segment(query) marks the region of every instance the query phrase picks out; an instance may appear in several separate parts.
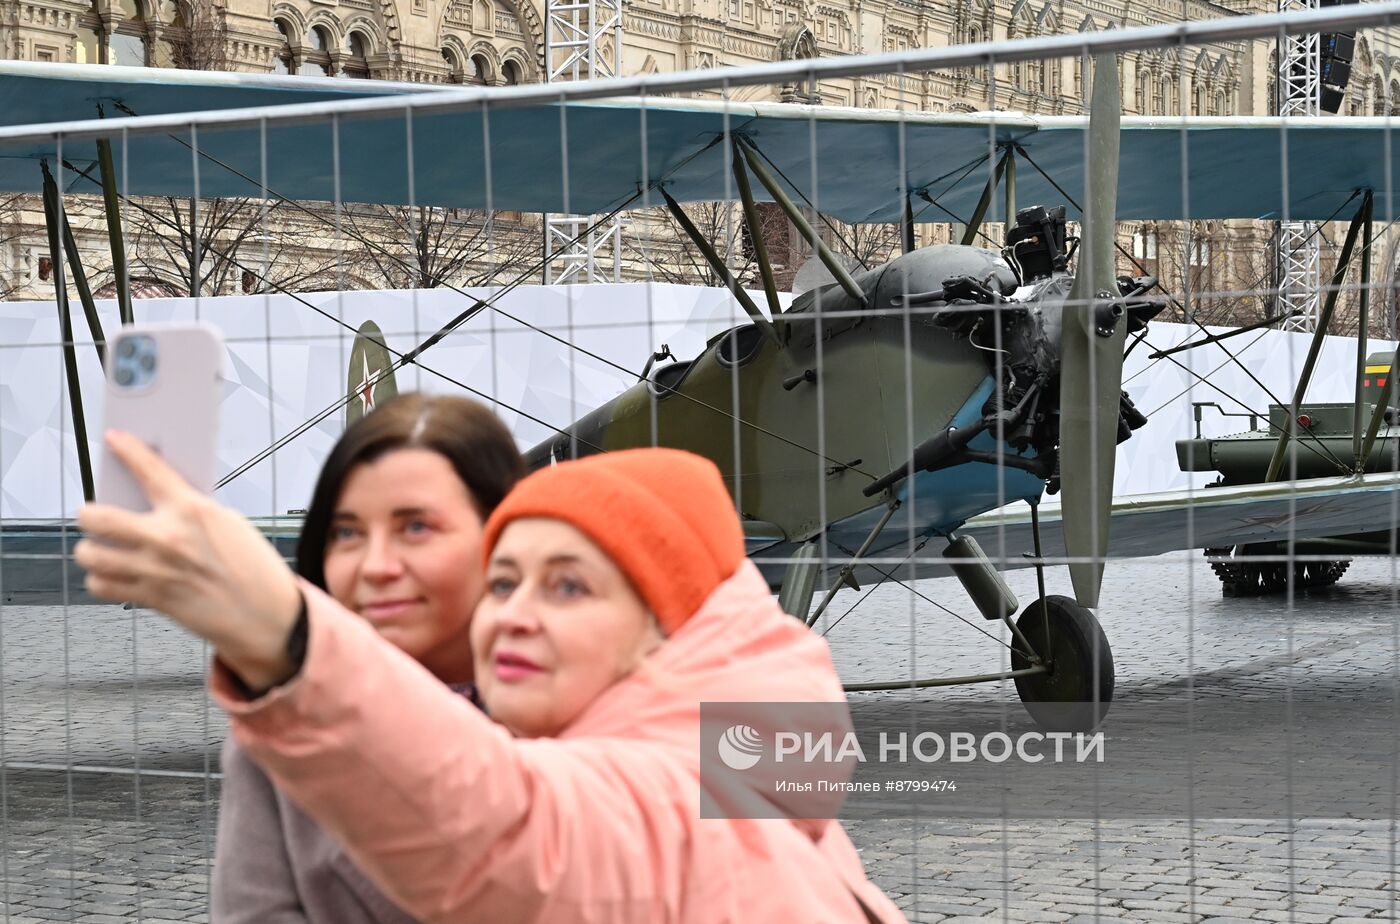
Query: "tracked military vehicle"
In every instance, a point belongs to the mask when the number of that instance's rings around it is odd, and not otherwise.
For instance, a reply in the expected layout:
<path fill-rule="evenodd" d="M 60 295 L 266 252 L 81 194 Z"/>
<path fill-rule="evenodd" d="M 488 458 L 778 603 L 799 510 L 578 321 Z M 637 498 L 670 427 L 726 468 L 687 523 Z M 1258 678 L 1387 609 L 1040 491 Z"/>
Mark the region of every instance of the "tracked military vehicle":
<path fill-rule="evenodd" d="M 1361 412 L 1353 402 L 1300 404 L 1279 478 L 1307 479 L 1400 470 L 1400 409 L 1388 406 L 1382 409 L 1368 453 L 1365 447 L 1377 405 L 1398 393 L 1393 385 L 1386 389 L 1393 358 L 1389 351 L 1369 355 L 1360 371 Z M 1340 579 L 1351 564 L 1348 555 L 1390 553 L 1393 535 L 1388 531 L 1296 540 L 1290 557 L 1287 535 L 1273 541 L 1204 551 L 1221 584 L 1224 596 L 1253 596 L 1286 592 L 1291 579 L 1295 591 L 1332 585 Z M 1264 483 L 1281 434 L 1288 423 L 1289 406 L 1271 404 L 1267 422 L 1261 427 L 1256 415 L 1230 415 L 1250 417 L 1250 430 L 1221 437 L 1202 437 L 1199 430 L 1204 408 L 1221 408 L 1213 402 L 1197 402 L 1195 406 L 1197 437 L 1177 441 L 1178 463 L 1184 472 L 1216 471 L 1220 476 L 1207 487 Z"/>

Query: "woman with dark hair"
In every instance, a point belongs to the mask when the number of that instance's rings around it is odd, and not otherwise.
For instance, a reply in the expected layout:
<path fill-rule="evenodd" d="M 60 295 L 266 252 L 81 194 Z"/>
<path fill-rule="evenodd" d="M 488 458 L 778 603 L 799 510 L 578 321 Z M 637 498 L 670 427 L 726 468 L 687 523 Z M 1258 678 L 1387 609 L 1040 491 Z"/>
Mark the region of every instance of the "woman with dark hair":
<path fill-rule="evenodd" d="M 468 625 L 483 590 L 481 551 L 483 523 L 523 473 L 523 463 L 509 430 L 484 406 L 463 398 L 406 394 L 394 399 L 349 427 L 334 447 L 319 475 L 297 548 L 296 572 L 373 626 L 378 634 L 458 692 L 470 696 L 473 674 Z M 215 924 L 407 924 L 414 920 L 381 894 L 347 857 L 340 845 L 280 791 L 229 738 L 222 755 L 224 776 L 212 893 L 212 917 Z"/>

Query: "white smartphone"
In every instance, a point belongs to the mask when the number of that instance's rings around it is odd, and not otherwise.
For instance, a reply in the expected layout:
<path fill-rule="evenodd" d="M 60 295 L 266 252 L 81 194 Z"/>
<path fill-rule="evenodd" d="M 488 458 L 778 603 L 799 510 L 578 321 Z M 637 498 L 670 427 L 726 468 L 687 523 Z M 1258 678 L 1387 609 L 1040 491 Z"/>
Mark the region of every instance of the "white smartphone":
<path fill-rule="evenodd" d="M 211 325 L 195 323 L 130 325 L 107 344 L 104 428 L 130 432 L 162 456 L 190 484 L 203 493 L 212 492 L 216 465 L 219 407 L 222 396 L 224 349 L 221 333 Z M 103 446 L 99 467 L 96 501 L 136 511 L 150 510 L 149 502 L 135 477 Z"/>

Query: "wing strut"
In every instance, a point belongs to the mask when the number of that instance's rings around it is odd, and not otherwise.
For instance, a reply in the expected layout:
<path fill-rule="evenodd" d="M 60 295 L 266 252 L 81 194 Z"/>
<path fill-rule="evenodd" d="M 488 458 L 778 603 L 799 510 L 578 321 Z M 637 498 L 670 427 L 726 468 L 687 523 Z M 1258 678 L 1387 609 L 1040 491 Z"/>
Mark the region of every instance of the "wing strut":
<path fill-rule="evenodd" d="M 750 317 L 756 327 L 781 348 L 782 342 L 773 326 L 735 277 L 713 246 L 699 231 L 681 207 L 665 188 L 661 187 L 661 192 L 673 217 L 723 282 Z"/>
<path fill-rule="evenodd" d="M 84 499 L 91 503 L 95 497 L 94 483 L 78 369 L 71 310 L 65 285 L 63 240 L 65 231 L 71 237 L 58 188 L 46 161 L 41 161 L 43 176 L 43 199 L 51 264 L 55 288 L 56 306 L 59 314 L 61 337 L 69 399 Z M 92 330 L 100 359 L 105 361 L 99 325 Z M 88 318 L 89 324 L 96 323 L 95 308 Z M 91 299 L 90 292 L 84 302 L 85 310 Z M 77 264 L 77 275 L 81 276 L 81 265 Z"/>
<path fill-rule="evenodd" d="M 854 577 L 855 566 L 864 557 L 902 503 L 893 499 L 887 506 L 886 510 L 857 551 L 839 573 L 837 578 L 827 591 L 818 607 L 806 620 L 808 626 L 814 626 L 829 607 L 835 595 L 842 585 L 848 586 L 858 591 L 860 588 Z"/>
<path fill-rule="evenodd" d="M 1300 406 L 1306 395 L 1322 345 L 1335 310 L 1341 288 L 1349 269 L 1357 238 L 1363 224 L 1370 225 L 1374 195 L 1367 189 L 1360 207 L 1352 219 L 1318 319 L 1316 330 L 1282 428 L 1271 458 L 1264 481 L 1268 483 L 1276 481 L 1282 472 L 1289 443 L 1296 427 Z"/>
<path fill-rule="evenodd" d="M 110 247 L 113 259 L 113 268 L 120 321 L 123 326 L 134 323 L 134 314 L 130 294 L 128 270 L 117 182 L 113 159 L 112 145 L 110 138 L 99 138 L 96 142 L 98 152 L 106 222 L 108 227 Z M 105 118 L 104 108 L 98 104 L 98 118 Z"/>
<path fill-rule="evenodd" d="M 733 171 L 740 196 L 749 237 L 754 249 L 755 259 L 758 264 L 771 318 L 776 318 L 783 312 L 778 298 L 775 279 L 768 253 L 764 234 L 741 151 L 736 137 L 731 159 Z"/>
<path fill-rule="evenodd" d="M 1369 302 L 1371 279 L 1372 215 L 1369 207 L 1367 217 L 1363 227 L 1363 237 L 1360 272 L 1361 278 L 1357 346 L 1357 374 L 1355 378 L 1355 396 L 1353 426 L 1353 459 L 1356 472 L 1361 473 L 1365 471 L 1368 452 L 1363 454 L 1362 424 L 1363 420 L 1363 383 L 1369 324 Z M 1373 207 L 1372 195 L 1368 193 L 1366 203 Z"/>
<path fill-rule="evenodd" d="M 867 306 L 867 299 L 844 265 L 825 244 L 805 216 L 769 172 L 750 143 L 742 137 L 736 137 L 736 144 L 752 172 L 804 237 L 815 249 L 819 258 L 849 296 L 857 301 L 863 306 Z"/>
<path fill-rule="evenodd" d="M 960 243 L 965 246 L 972 246 L 975 242 L 1002 176 L 1014 156 L 1014 148 L 1008 147 L 996 164 L 970 219 L 967 224 Z M 1012 194 L 1007 197 L 1009 202 L 1015 201 Z"/>

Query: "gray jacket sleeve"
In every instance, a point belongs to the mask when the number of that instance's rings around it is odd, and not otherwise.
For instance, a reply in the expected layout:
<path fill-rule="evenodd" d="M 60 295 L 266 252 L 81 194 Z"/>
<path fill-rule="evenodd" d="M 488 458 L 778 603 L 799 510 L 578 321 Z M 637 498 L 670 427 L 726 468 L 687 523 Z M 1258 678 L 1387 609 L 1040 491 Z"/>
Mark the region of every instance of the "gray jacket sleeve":
<path fill-rule="evenodd" d="M 277 796 L 270 779 L 228 738 L 221 754 L 223 776 L 214 870 L 212 875 L 211 924 L 308 924 L 292 871 Z"/>

